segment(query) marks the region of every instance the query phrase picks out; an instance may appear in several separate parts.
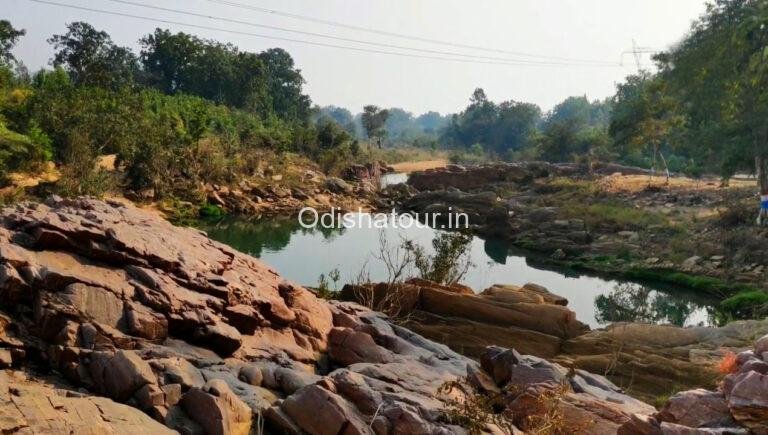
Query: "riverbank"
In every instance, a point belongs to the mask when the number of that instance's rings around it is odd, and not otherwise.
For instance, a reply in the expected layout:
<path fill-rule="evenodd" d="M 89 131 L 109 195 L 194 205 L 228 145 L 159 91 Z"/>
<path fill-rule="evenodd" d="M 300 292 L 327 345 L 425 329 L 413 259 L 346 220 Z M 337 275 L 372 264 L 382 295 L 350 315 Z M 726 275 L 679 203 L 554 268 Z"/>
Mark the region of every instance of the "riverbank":
<path fill-rule="evenodd" d="M 669 184 L 648 184 L 648 175 L 637 168 L 606 167 L 592 172 L 574 165 L 555 165 L 533 163 L 491 165 L 476 167 L 453 167 L 411 174 L 408 183 L 419 191 L 404 197 L 399 203 L 404 210 L 419 212 L 446 212 L 449 208 L 470 215 L 472 231 L 487 238 L 503 240 L 515 246 L 540 253 L 547 264 L 634 279 L 649 279 L 692 288 L 712 295 L 722 300 L 720 314 L 723 323 L 735 318 L 750 318 L 764 316 L 762 310 L 767 302 L 765 262 L 768 257 L 768 231 L 753 226 L 754 188 L 744 181 L 734 182 L 729 188 L 722 188 L 716 182 L 675 179 Z"/>
<path fill-rule="evenodd" d="M 322 300 L 305 288 L 286 281 L 268 265 L 210 239 L 195 229 L 178 227 L 130 205 L 84 198 L 66 199 L 51 197 L 45 204 L 23 203 L 0 210 L 0 369 L 0 411 L 5 417 L 3 430 L 41 432 L 54 427 L 69 432 L 83 430 L 83 423 L 107 431 L 120 431 L 130 424 L 134 430 L 164 434 L 163 426 L 185 433 L 464 433 L 472 427 L 499 434 L 498 421 L 511 431 L 537 431 L 554 421 L 579 425 L 579 433 L 614 433 L 635 415 L 649 416 L 655 409 L 626 395 L 603 376 L 582 371 L 570 373 L 566 367 L 500 347 L 488 347 L 479 363 L 425 338 L 360 305 Z M 468 420 L 458 404 L 497 396 L 500 405 Z M 548 410 L 529 409 L 531 404 L 546 397 Z M 30 393 L 48 398 L 42 403 L 29 404 Z M 90 413 L 85 419 L 74 418 L 74 408 Z"/>

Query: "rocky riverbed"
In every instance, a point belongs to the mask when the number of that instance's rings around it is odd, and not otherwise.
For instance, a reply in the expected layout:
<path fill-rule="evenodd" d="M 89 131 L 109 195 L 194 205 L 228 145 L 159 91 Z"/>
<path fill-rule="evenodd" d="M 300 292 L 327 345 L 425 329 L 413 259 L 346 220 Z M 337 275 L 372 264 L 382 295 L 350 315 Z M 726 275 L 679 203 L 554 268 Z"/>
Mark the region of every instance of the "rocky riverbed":
<path fill-rule="evenodd" d="M 615 433 L 633 425 L 665 421 L 665 414 L 655 415 L 654 408 L 628 396 L 603 376 L 494 345 L 477 351 L 478 359 L 468 358 L 355 303 L 319 300 L 312 292 L 283 280 L 271 268 L 192 229 L 176 227 L 133 206 L 87 199 L 65 200 L 53 197 L 44 204 L 26 202 L 0 211 L 0 366 L 0 422 L 4 433 L 83 433 L 123 433 L 177 431 L 183 433 L 301 433 L 324 434 L 467 433 L 470 426 L 491 433 L 533 431 L 554 422 L 582 433 Z M 519 326 L 566 341 L 591 335 L 567 312 L 563 300 L 539 288 L 528 291 L 499 288 L 486 293 L 499 323 L 508 316 L 507 329 L 519 320 L 500 304 L 526 303 L 562 313 L 562 320 L 542 333 L 549 318 Z M 764 402 L 751 401 L 745 408 L 729 398 L 729 408 L 738 423 L 760 415 Z M 496 397 L 498 406 L 486 412 L 506 416 L 501 419 L 464 411 L 463 403 L 478 403 L 476 397 Z M 419 300 L 451 294 L 482 299 L 445 290 L 431 291 L 421 283 Z M 475 335 L 488 340 L 506 335 L 504 328 Z M 452 318 L 449 302 L 437 302 L 446 318 Z M 750 373 L 750 386 L 759 390 L 763 385 Z M 759 362 L 749 362 L 757 371 Z"/>
<path fill-rule="evenodd" d="M 760 302 L 750 305 L 749 301 L 768 301 L 765 291 L 768 255 L 768 234 L 765 229 L 755 227 L 753 220 L 757 202 L 752 185 L 734 180 L 730 188 L 723 188 L 713 181 L 696 182 L 674 177 L 667 183 L 658 176 L 653 184 L 642 170 L 614 165 L 589 169 L 578 165 L 532 162 L 475 166 L 452 166 L 411 174 L 407 185 L 385 191 L 406 210 L 421 213 L 467 213 L 474 232 L 488 238 L 505 240 L 516 246 L 544 254 L 550 264 L 634 278 L 659 280 L 694 289 L 725 299 L 737 296 L 717 313 L 721 324 L 735 318 L 764 317 Z"/>

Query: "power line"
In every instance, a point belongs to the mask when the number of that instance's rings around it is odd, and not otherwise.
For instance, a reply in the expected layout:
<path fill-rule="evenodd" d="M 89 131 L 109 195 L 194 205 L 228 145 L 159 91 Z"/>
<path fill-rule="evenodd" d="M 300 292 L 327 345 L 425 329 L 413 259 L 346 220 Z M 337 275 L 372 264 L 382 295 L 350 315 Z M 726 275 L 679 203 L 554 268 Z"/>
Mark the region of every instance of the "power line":
<path fill-rule="evenodd" d="M 260 34 L 226 29 L 210 26 L 187 23 L 171 20 L 98 9 L 61 3 L 47 0 L 26 0 L 34 3 L 50 5 L 85 11 L 130 18 L 153 22 L 157 22 L 207 30 L 219 31 L 226 33 L 304 44 L 308 45 L 326 47 L 354 51 L 390 55 L 404 57 L 448 61 L 475 64 L 490 64 L 512 66 L 576 66 L 564 64 L 562 65 L 556 64 L 549 64 L 545 65 L 535 64 L 525 61 L 514 61 L 506 62 L 473 60 L 434 56 L 430 56 L 371 49 L 356 47 L 343 46 L 315 41 L 310 41 L 291 38 Z M 611 67 L 619 67 L 615 64 L 613 65 L 603 65 Z"/>
<path fill-rule="evenodd" d="M 159 6 L 151 5 L 125 0 L 105 0 L 116 3 L 142 7 L 151 9 L 220 21 L 286 32 L 331 39 L 347 42 L 377 46 L 386 48 L 408 50 L 432 54 L 454 56 L 478 59 L 491 60 L 507 62 L 523 62 L 535 64 L 550 65 L 565 65 L 570 66 L 574 65 L 593 66 L 616 66 L 616 62 L 601 61 L 601 63 L 572 63 L 545 61 L 538 61 L 526 59 L 515 59 L 486 56 L 481 56 L 455 52 L 419 48 L 393 44 L 381 43 L 362 40 L 300 30 L 288 29 L 283 27 L 256 23 L 240 20 L 186 11 Z"/>
<path fill-rule="evenodd" d="M 599 63 L 604 62 L 615 66 L 615 63 L 606 61 L 590 59 L 583 59 L 535 54 L 523 52 L 498 49 L 434 39 L 382 30 L 374 29 L 328 20 L 322 19 L 291 13 L 283 12 L 271 9 L 225 0 L 205 0 L 210 2 L 270 14 L 311 22 L 381 35 L 406 39 L 417 41 L 468 49 L 472 49 L 477 50 L 542 59 L 546 59 L 575 62 L 594 63 Z"/>

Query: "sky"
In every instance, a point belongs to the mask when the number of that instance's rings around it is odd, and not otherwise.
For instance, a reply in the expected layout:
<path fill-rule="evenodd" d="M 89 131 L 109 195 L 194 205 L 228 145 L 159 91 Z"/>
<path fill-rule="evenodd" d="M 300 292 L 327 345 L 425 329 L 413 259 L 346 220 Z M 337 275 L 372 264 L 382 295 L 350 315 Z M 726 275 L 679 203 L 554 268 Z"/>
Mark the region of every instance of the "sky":
<path fill-rule="evenodd" d="M 474 88 L 481 86 L 492 101 L 514 100 L 537 103 L 546 111 L 568 96 L 585 95 L 591 99 L 601 99 L 614 94 L 615 85 L 637 69 L 631 50 L 635 41 L 637 45 L 659 51 L 683 39 L 693 20 L 705 11 L 705 0 L 224 0 L 125 0 L 199 15 L 194 17 L 176 12 L 150 9 L 113 0 L 44 0 L 51 2 L 146 17 L 150 20 L 104 14 L 23 0 L 1 0 L 0 19 L 8 19 L 16 27 L 28 31 L 13 53 L 33 71 L 48 65 L 54 49 L 45 41 L 53 34 L 64 33 L 66 23 L 83 20 L 108 33 L 117 44 L 139 50 L 138 38 L 160 27 L 232 43 L 242 50 L 256 52 L 278 46 L 290 52 L 306 81 L 306 90 L 315 104 L 341 106 L 358 113 L 364 105 L 375 104 L 384 107 L 400 107 L 417 114 L 429 111 L 452 113 L 464 109 Z M 328 24 L 327 21 L 412 37 L 407 39 Z M 294 40 L 350 47 L 356 50 L 306 44 Z M 163 20 L 208 27 L 204 29 L 152 20 Z M 642 54 L 641 65 L 653 66 L 648 54 Z M 256 25 L 313 33 L 306 35 Z M 343 41 L 318 35 L 356 40 Z M 281 13 L 260 12 L 253 7 Z M 294 16 L 310 17 L 313 21 L 299 19 Z"/>

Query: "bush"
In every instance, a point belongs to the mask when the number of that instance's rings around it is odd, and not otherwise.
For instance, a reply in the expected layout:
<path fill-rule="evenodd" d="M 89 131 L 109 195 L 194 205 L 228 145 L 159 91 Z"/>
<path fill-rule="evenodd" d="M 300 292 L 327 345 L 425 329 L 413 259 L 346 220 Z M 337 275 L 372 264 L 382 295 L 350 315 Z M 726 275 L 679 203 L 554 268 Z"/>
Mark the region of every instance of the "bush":
<path fill-rule="evenodd" d="M 0 123 L 0 184 L 3 184 L 9 172 L 19 170 L 28 170 L 35 169 L 41 164 L 51 159 L 52 155 L 50 140 L 44 133 L 35 127 L 28 136 L 9 130 L 1 120 Z"/>
<path fill-rule="evenodd" d="M 432 241 L 432 245 L 435 251 L 435 255 L 428 255 L 423 247 L 415 244 L 411 241 L 404 241 L 404 250 L 412 254 L 414 264 L 422 279 L 426 279 L 441 284 L 449 285 L 460 281 L 472 265 L 469 252 L 473 236 L 468 234 L 443 232 L 435 236 Z"/>
<path fill-rule="evenodd" d="M 213 204 L 204 203 L 204 204 L 200 206 L 198 213 L 200 217 L 209 218 L 216 218 L 224 216 L 226 213 L 223 208 L 217 205 Z"/>
<path fill-rule="evenodd" d="M 56 186 L 56 192 L 63 196 L 70 196 L 89 195 L 99 197 L 116 187 L 116 182 L 111 174 L 97 167 L 97 156 L 88 135 L 74 130 L 63 153 L 63 161 L 62 174 Z"/>
<path fill-rule="evenodd" d="M 751 319 L 764 317 L 768 312 L 768 293 L 761 290 L 754 290 L 739 293 L 722 301 L 718 307 L 718 313 L 726 319 L 723 320 Z"/>

